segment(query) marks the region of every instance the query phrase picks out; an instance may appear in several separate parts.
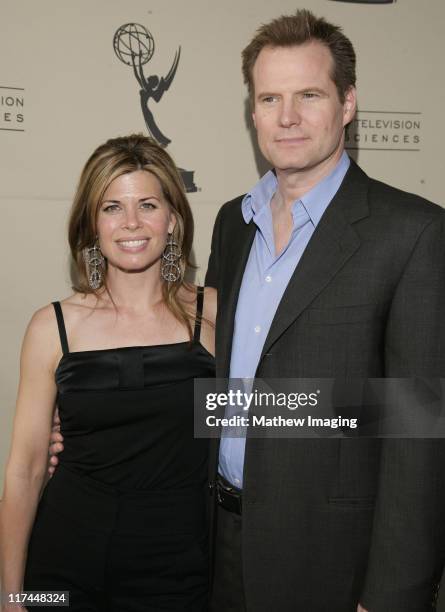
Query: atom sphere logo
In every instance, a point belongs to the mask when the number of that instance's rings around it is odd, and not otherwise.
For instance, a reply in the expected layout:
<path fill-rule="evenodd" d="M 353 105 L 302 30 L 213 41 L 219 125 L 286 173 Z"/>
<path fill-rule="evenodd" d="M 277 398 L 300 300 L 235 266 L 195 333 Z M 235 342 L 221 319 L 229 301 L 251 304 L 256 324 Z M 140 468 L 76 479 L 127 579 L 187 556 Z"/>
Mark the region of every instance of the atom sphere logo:
<path fill-rule="evenodd" d="M 115 53 L 119 60 L 126 65 L 132 67 L 134 75 L 140 87 L 140 99 L 141 109 L 149 135 L 163 147 L 167 147 L 171 141 L 161 130 L 157 124 L 150 106 L 150 99 L 158 103 L 171 85 L 176 73 L 180 59 L 181 47 L 177 49 L 170 69 L 165 77 L 154 75 L 145 76 L 144 69 L 151 59 L 155 51 L 155 42 L 152 35 L 145 26 L 135 23 L 128 23 L 119 27 L 114 35 L 113 46 Z M 179 168 L 187 192 L 196 192 L 197 188 L 194 182 L 194 171 L 186 170 Z"/>
<path fill-rule="evenodd" d="M 144 65 L 152 58 L 155 49 L 155 45 L 153 37 L 144 26 L 137 24 L 131 23 L 122 26 L 116 31 L 113 42 L 114 49 L 116 54 L 121 61 L 129 66 L 133 66 L 134 62 L 134 57 L 138 57 Z"/>

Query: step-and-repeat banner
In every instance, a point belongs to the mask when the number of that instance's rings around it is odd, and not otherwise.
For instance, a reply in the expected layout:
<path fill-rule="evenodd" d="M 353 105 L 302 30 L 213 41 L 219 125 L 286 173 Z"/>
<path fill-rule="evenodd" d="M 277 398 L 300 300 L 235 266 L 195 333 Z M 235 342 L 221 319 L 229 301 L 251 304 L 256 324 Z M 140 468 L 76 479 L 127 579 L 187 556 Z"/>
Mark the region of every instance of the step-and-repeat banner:
<path fill-rule="evenodd" d="M 70 292 L 70 272 L 66 233 L 67 214 L 80 170 L 93 148 L 110 137 L 136 132 L 151 134 L 168 148 L 182 172 L 196 220 L 195 257 L 199 267 L 197 281 L 204 277 L 214 216 L 223 202 L 248 190 L 267 167 L 256 149 L 246 92 L 240 70 L 240 53 L 259 24 L 304 6 L 342 26 L 355 45 L 358 57 L 359 112 L 349 131 L 347 145 L 351 154 L 371 176 L 444 204 L 443 163 L 443 108 L 444 93 L 442 25 L 445 21 L 444 0 L 351 1 L 313 0 L 305 5 L 301 1 L 233 0 L 184 2 L 180 0 L 103 0 L 74 2 L 3 0 L 0 29 L 0 202 L 2 223 L 1 260 L 1 286 L 0 469 L 2 473 L 9 442 L 17 383 L 19 352 L 25 326 L 34 310 L 52 300 L 62 298 Z"/>

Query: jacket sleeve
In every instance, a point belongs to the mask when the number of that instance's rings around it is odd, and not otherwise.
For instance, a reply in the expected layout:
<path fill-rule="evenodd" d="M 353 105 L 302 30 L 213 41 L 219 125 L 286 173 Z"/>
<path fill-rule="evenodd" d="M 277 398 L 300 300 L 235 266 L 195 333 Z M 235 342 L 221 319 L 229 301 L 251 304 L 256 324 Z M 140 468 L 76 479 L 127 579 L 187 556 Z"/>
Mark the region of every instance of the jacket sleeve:
<path fill-rule="evenodd" d="M 205 285 L 218 289 L 218 285 L 221 262 L 220 247 L 221 243 L 220 237 L 222 220 L 221 222 L 223 208 L 221 208 L 218 213 L 215 222 L 212 235 L 211 249 L 205 281 Z"/>
<path fill-rule="evenodd" d="M 379 482 L 367 574 L 361 604 L 370 612 L 431 612 L 444 564 L 445 534 L 445 439 L 392 439 L 382 440 Z M 393 378 L 421 378 L 424 384 L 442 392 L 441 404 L 443 417 L 443 396 L 445 372 L 445 249 L 444 214 L 440 214 L 420 232 L 396 289 L 387 321 L 385 344 L 385 376 Z"/>

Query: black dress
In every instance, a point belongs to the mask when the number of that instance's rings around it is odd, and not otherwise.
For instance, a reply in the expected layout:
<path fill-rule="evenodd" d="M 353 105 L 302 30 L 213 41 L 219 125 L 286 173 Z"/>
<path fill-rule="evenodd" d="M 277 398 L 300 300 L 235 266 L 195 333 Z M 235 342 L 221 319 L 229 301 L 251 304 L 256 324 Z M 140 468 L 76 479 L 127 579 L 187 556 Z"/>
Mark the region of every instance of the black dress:
<path fill-rule="evenodd" d="M 198 288 L 197 314 L 193 341 L 165 345 L 84 351 L 70 353 L 60 303 L 54 303 L 63 351 L 63 355 L 55 373 L 64 450 L 60 455 L 60 465 L 46 487 L 40 502 L 29 545 L 24 585 L 26 590 L 70 591 L 70 610 L 119 612 L 154 611 L 203 611 L 207 609 L 208 572 L 206 504 L 208 440 L 193 438 L 193 378 L 215 376 L 214 359 L 200 343 L 200 319 L 204 290 Z"/>

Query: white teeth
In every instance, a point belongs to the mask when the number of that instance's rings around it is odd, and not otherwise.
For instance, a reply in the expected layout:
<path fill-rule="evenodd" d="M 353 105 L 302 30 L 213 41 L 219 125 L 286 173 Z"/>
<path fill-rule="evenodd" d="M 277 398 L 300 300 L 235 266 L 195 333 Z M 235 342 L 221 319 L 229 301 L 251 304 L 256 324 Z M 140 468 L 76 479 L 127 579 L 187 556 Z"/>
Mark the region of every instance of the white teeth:
<path fill-rule="evenodd" d="M 124 246 L 125 247 L 132 248 L 138 247 L 143 245 L 148 241 L 145 239 L 141 240 L 134 240 L 124 241 L 120 241 L 120 244 Z"/>

